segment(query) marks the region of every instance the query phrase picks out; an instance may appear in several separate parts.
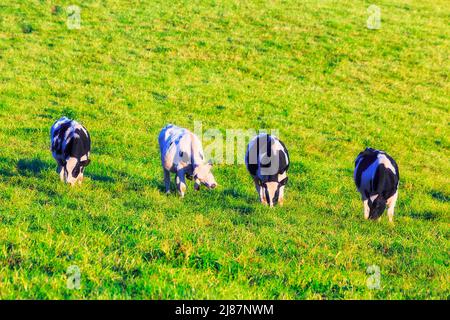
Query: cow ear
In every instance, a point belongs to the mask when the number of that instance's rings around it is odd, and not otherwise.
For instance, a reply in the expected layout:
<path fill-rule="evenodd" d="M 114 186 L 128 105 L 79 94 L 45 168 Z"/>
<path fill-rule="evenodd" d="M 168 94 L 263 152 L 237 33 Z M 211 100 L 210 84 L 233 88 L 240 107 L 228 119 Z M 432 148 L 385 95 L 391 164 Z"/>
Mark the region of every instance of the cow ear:
<path fill-rule="evenodd" d="M 281 186 L 285 186 L 286 185 L 288 181 L 288 177 L 285 177 L 284 179 L 279 182 L 279 183 Z"/>

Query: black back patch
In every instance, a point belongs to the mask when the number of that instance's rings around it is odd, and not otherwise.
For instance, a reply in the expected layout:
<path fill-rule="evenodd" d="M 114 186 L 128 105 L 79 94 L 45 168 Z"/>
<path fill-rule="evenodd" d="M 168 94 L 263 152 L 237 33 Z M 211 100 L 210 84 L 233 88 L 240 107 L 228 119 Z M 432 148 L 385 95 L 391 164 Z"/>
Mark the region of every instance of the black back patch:
<path fill-rule="evenodd" d="M 370 148 L 367 148 L 359 154 L 355 162 L 355 173 L 354 177 L 356 186 L 364 195 L 367 198 L 373 195 L 380 195 L 385 199 L 387 199 L 395 194 L 398 188 L 399 176 L 399 171 L 395 160 L 384 152 Z M 367 190 L 361 190 L 362 180 L 363 173 L 377 160 L 380 154 L 384 155 L 391 163 L 395 170 L 395 174 L 391 169 L 386 168 L 382 163 L 378 165 L 373 176 L 372 180 L 365 184 Z"/>
<path fill-rule="evenodd" d="M 248 144 L 245 160 L 248 171 L 253 176 L 261 176 L 263 182 L 274 181 L 278 182 L 278 175 L 287 171 L 289 167 L 289 156 L 285 145 L 279 140 L 268 134 L 258 135 L 256 141 L 252 145 Z M 278 141 L 283 149 L 274 151 L 271 147 Z M 277 157 L 274 164 L 273 162 L 273 156 Z M 272 154 L 272 152 L 276 152 L 278 154 Z M 265 174 L 267 172 L 270 174 Z"/>

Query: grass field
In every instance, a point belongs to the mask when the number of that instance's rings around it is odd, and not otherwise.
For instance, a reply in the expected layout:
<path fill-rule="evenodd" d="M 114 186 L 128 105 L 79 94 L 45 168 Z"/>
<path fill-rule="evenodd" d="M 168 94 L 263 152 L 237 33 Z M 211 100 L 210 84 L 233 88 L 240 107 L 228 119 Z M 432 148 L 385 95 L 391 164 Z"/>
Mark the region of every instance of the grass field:
<path fill-rule="evenodd" d="M 0 299 L 108 299 L 112 298 L 141 299 L 450 299 L 449 157 L 450 61 L 450 8 L 446 0 L 425 1 L 381 0 L 374 3 L 381 8 L 381 30 L 369 30 L 366 26 L 368 1 L 359 1 L 201 1 L 115 1 L 23 1 L 3 0 L 0 5 Z M 252 181 L 243 165 L 217 164 L 214 169 L 219 188 L 195 193 L 190 183 L 185 199 L 163 194 L 163 178 L 157 144 L 158 131 L 169 122 L 194 130 L 194 121 L 202 121 L 203 129 L 278 129 L 291 154 L 291 165 L 284 207 L 271 209 L 259 205 Z M 394 226 L 389 224 L 385 213 L 380 222 L 364 221 L 361 201 L 352 180 L 353 160 L 367 145 L 387 151 L 399 163 L 401 179 Z M 72 188 L 60 183 L 49 148 L 49 128 L 62 114 L 77 119 L 89 129 L 93 142 L 92 162 L 84 186 Z M 78 291 L 66 288 L 67 270 L 73 264 L 80 268 L 82 285 Z M 81 29 L 68 29 L 66 8 L 73 4 L 81 7 Z M 380 289 L 368 289 L 368 266 L 380 267 Z"/>

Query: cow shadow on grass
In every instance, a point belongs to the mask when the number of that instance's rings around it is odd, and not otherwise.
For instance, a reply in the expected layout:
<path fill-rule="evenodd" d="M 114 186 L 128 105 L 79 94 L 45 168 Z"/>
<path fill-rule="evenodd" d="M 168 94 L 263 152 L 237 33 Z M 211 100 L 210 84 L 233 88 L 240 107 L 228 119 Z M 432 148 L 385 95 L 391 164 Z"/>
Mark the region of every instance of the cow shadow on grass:
<path fill-rule="evenodd" d="M 2 168 L 0 168 L 0 177 L 13 177 L 14 175 L 14 174 L 11 170 L 7 170 Z"/>
<path fill-rule="evenodd" d="M 115 169 L 111 167 L 101 166 L 100 168 L 98 165 L 91 168 L 88 167 L 85 172 L 85 177 L 90 179 L 94 182 L 110 186 L 114 184 L 121 183 L 125 183 L 125 190 L 129 191 L 136 190 L 134 191 L 141 190 L 145 187 L 149 187 L 156 188 L 163 192 L 164 188 L 162 178 L 160 182 L 157 178 L 148 178 L 138 175 L 129 173 L 125 171 Z"/>
<path fill-rule="evenodd" d="M 111 183 L 112 184 L 116 183 L 116 179 L 110 176 L 106 175 L 98 174 L 94 173 L 90 173 L 87 171 L 86 170 L 85 176 L 95 182 L 107 183 Z"/>
<path fill-rule="evenodd" d="M 44 172 L 54 167 L 50 162 L 44 161 L 38 158 L 28 159 L 21 159 L 17 161 L 13 159 L 8 158 L 0 157 L 0 176 L 7 177 L 21 176 L 28 177 L 35 177 L 39 176 Z"/>
<path fill-rule="evenodd" d="M 202 185 L 199 191 L 194 191 L 194 182 L 190 180 L 187 180 L 187 186 L 185 200 L 195 207 L 203 208 L 206 203 L 209 208 L 215 208 L 219 203 L 221 208 L 234 211 L 242 215 L 249 215 L 255 211 L 255 206 L 260 205 L 255 192 L 250 194 L 237 188 L 223 187 L 219 186 L 218 188 L 212 190 L 208 190 Z M 146 180 L 146 184 L 158 190 L 161 194 L 165 194 L 170 197 L 179 198 L 179 197 L 174 179 L 171 179 L 170 189 L 170 193 L 166 194 L 164 182 L 163 177 L 159 177 L 150 180 Z"/>
<path fill-rule="evenodd" d="M 224 207 L 232 210 L 242 215 L 247 215 L 252 214 L 255 210 L 255 206 L 260 204 L 258 200 L 257 201 L 256 190 L 254 195 L 237 189 L 231 188 L 227 188 L 218 192 L 220 192 L 219 196 Z"/>
<path fill-rule="evenodd" d="M 53 190 L 50 184 L 40 183 L 36 183 L 35 177 L 41 179 L 44 175 L 44 174 L 50 170 L 55 169 L 56 173 L 56 164 L 37 158 L 15 160 L 10 158 L 0 158 L 0 179 L 4 179 L 11 186 L 26 189 L 33 189 L 49 197 L 53 197 L 57 195 L 57 191 Z"/>
<path fill-rule="evenodd" d="M 150 179 L 137 175 L 131 174 L 127 172 L 115 169 L 112 167 L 96 164 L 86 167 L 85 176 L 93 181 L 102 184 L 106 184 L 110 185 L 122 182 L 126 183 L 125 190 L 138 190 L 148 186 L 159 189 L 162 193 L 164 189 L 162 178 L 159 180 L 155 178 Z M 50 170 L 56 172 L 57 167 L 56 163 L 42 160 L 38 158 L 26 159 L 21 159 L 17 161 L 12 159 L 0 157 L 0 176 L 7 177 L 21 176 L 24 177 L 40 177 L 45 172 Z M 55 182 L 59 182 L 59 176 L 55 174 Z"/>
<path fill-rule="evenodd" d="M 13 168 L 15 167 L 15 163 L 11 163 L 11 160 L 6 158 L 0 157 L 0 177 L 13 177 L 15 174 L 12 169 Z"/>
<path fill-rule="evenodd" d="M 414 219 L 424 220 L 431 221 L 438 220 L 439 218 L 439 214 L 435 212 L 427 211 L 422 212 L 414 211 L 409 214 L 410 217 Z"/>
<path fill-rule="evenodd" d="M 431 197 L 436 200 L 440 202 L 447 203 L 449 202 L 450 197 L 444 193 L 440 191 L 434 190 L 430 192 Z"/>
<path fill-rule="evenodd" d="M 56 167 L 48 162 L 42 161 L 41 159 L 35 158 L 33 159 L 22 159 L 18 161 L 16 167 L 19 174 L 19 175 L 24 176 L 38 176 L 43 172 L 48 170 L 54 167 L 56 168 Z"/>
<path fill-rule="evenodd" d="M 441 216 L 440 212 L 436 212 L 428 210 L 423 210 L 425 211 L 413 211 L 409 213 L 409 216 L 415 219 L 431 221 L 440 220 Z M 429 194 L 433 200 L 443 203 L 448 203 L 449 201 L 449 196 L 446 194 L 440 191 L 436 190 L 431 190 Z"/>

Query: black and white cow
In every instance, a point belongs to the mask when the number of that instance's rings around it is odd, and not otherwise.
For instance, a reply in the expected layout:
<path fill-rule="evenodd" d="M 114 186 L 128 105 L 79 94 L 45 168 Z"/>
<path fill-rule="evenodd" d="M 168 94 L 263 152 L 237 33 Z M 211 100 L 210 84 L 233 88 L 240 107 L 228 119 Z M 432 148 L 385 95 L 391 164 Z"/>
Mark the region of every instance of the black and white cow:
<path fill-rule="evenodd" d="M 85 127 L 73 120 L 63 117 L 54 123 L 51 129 L 51 150 L 54 158 L 58 164 L 58 172 L 60 175 L 61 181 L 74 185 L 77 183 L 81 184 L 84 176 L 84 168 L 89 165 L 90 161 L 89 159 L 91 147 L 91 140 L 88 132 Z"/>
<path fill-rule="evenodd" d="M 288 152 L 285 146 L 279 139 L 274 136 L 263 133 L 253 138 L 248 144 L 245 159 L 247 169 L 253 178 L 255 186 L 260 198 L 261 203 L 267 204 L 271 207 L 278 203 L 282 206 L 284 199 L 284 189 L 288 180 L 287 173 L 290 161 Z"/>
<path fill-rule="evenodd" d="M 388 205 L 388 213 L 389 221 L 393 223 L 394 209 L 398 196 L 399 170 L 397 164 L 387 153 L 367 147 L 364 151 L 359 154 L 355 161 L 354 180 L 357 188 L 361 195 L 364 206 L 364 217 L 367 219 L 378 219 L 382 214 Z"/>
<path fill-rule="evenodd" d="M 214 189 L 217 185 L 216 181 L 211 171 L 212 164 L 209 162 L 205 162 L 203 150 L 201 143 L 197 136 L 188 130 L 171 124 L 169 124 L 161 130 L 158 140 L 160 148 L 162 165 L 164 173 L 164 180 L 166 193 L 170 193 L 170 173 L 176 173 L 176 180 L 177 190 L 182 198 L 186 191 L 186 183 L 185 178 L 191 179 L 193 178 L 195 182 L 194 186 L 195 190 L 199 190 L 201 184 L 205 185 L 208 189 Z"/>

